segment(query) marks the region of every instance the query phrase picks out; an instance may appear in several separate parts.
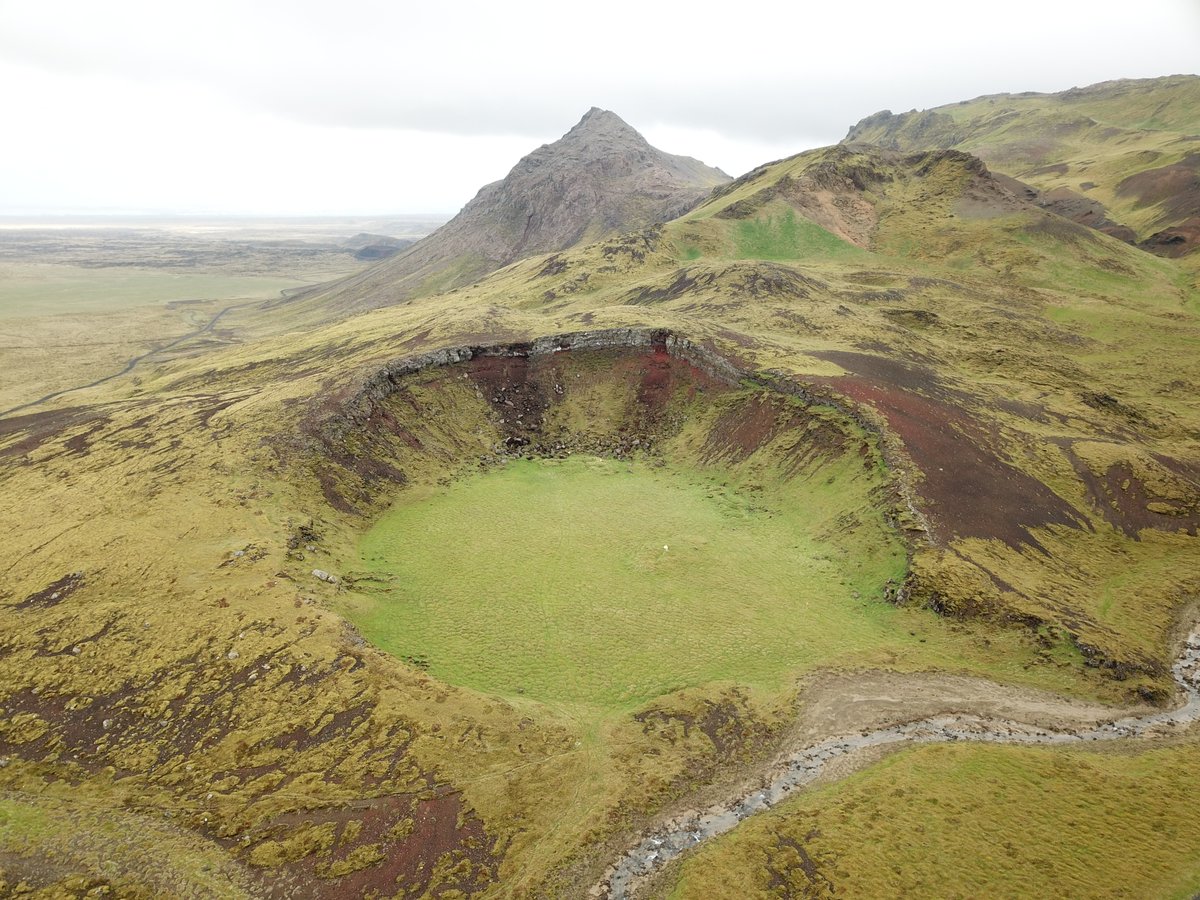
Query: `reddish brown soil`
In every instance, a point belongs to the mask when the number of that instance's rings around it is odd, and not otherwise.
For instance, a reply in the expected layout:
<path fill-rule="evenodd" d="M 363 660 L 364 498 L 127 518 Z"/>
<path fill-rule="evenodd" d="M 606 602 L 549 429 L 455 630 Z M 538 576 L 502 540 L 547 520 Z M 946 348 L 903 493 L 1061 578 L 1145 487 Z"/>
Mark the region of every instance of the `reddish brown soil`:
<path fill-rule="evenodd" d="M 513 446 L 523 446 L 531 441 L 529 434 L 539 429 L 550 401 L 543 380 L 535 376 L 540 375 L 543 366 L 533 364 L 528 356 L 477 356 L 466 364 L 466 370 L 473 382 L 498 415 L 506 436 L 506 442 Z"/>
<path fill-rule="evenodd" d="M 676 361 L 668 352 L 664 342 L 653 346 L 651 353 L 643 357 L 636 397 L 639 405 L 651 417 L 655 417 L 663 410 L 674 395 L 682 380 L 680 375 L 684 374 L 684 378 L 693 374 L 688 366 L 676 367 Z M 686 374 L 679 372 L 679 367 L 687 370 Z"/>
<path fill-rule="evenodd" d="M 1144 249 L 1161 256 L 1172 258 L 1183 257 L 1200 246 L 1200 216 L 1194 216 L 1154 234 L 1140 245 Z"/>
<path fill-rule="evenodd" d="M 1110 466 L 1102 476 L 1096 474 L 1070 450 L 1069 443 L 1064 442 L 1063 447 L 1093 502 L 1094 508 L 1114 527 L 1137 539 L 1139 531 L 1146 528 L 1167 531 L 1185 530 L 1194 537 L 1200 528 L 1200 509 L 1181 509 L 1174 515 L 1157 512 L 1148 508 L 1149 503 L 1163 499 L 1155 496 L 1128 466 L 1120 464 Z M 1200 497 L 1200 477 L 1184 464 L 1160 456 L 1160 462 L 1185 477 L 1192 477 L 1197 487 L 1197 497 Z"/>
<path fill-rule="evenodd" d="M 1044 525 L 1083 526 L 1083 522 L 1073 507 L 1041 482 L 1002 459 L 989 432 L 968 412 L 969 396 L 945 386 L 931 370 L 915 365 L 849 351 L 829 351 L 812 354 L 855 373 L 850 376 L 812 379 L 880 412 L 924 477 L 914 485 L 937 538 L 974 537 L 1000 540 L 1015 548 L 1026 544 L 1042 549 L 1029 530 Z"/>
<path fill-rule="evenodd" d="M 335 826 L 335 844 L 329 852 L 314 854 L 263 873 L 268 895 L 277 898 L 354 898 L 371 896 L 390 897 L 402 892 L 404 896 L 471 896 L 479 893 L 495 879 L 498 859 L 480 818 L 463 804 L 459 792 L 433 791 L 426 794 L 398 794 L 359 801 L 347 806 L 328 807 L 281 815 L 255 831 L 251 845 L 295 832 L 299 829 L 331 823 Z M 338 864 L 345 862 L 357 847 L 376 847 L 376 863 L 334 877 Z"/>
<path fill-rule="evenodd" d="M 1194 153 L 1173 164 L 1140 172 L 1121 181 L 1116 188 L 1118 196 L 1134 198 L 1138 209 L 1159 204 L 1162 212 L 1158 222 L 1168 227 L 1179 226 L 1195 218 L 1200 210 L 1200 153 Z M 1169 255 L 1181 255 L 1185 250 Z"/>
<path fill-rule="evenodd" d="M 465 371 L 494 409 L 509 448 L 539 444 L 546 413 L 571 387 L 572 381 L 566 367 L 568 361 L 584 360 L 586 369 L 594 366 L 604 371 L 606 379 L 635 386 L 636 407 L 630 411 L 630 420 L 618 426 L 631 439 L 647 437 L 659 424 L 672 399 L 679 395 L 693 396 L 696 390 L 718 390 L 725 386 L 695 366 L 668 353 L 664 340 L 659 339 L 647 350 L 566 350 L 549 356 L 527 357 L 503 357 L 479 356 L 465 364 Z"/>

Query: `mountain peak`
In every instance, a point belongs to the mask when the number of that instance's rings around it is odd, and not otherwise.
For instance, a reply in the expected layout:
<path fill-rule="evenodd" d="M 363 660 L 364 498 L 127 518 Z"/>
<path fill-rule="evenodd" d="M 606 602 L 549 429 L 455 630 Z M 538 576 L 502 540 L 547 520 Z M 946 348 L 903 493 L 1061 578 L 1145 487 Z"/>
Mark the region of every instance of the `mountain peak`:
<path fill-rule="evenodd" d="M 694 207 L 715 187 L 731 180 L 728 175 L 691 158 L 664 153 L 650 145 L 641 134 L 612 112 L 593 106 L 563 138 L 539 147 L 520 160 L 503 180 L 484 186 L 454 219 L 416 245 L 336 287 L 336 303 L 347 309 L 369 308 L 469 283 L 513 261 L 539 253 L 562 250 L 584 242 L 670 220 Z"/>
<path fill-rule="evenodd" d="M 564 139 L 583 136 L 602 135 L 612 137 L 618 136 L 648 145 L 643 136 L 614 112 L 593 106 L 588 110 L 574 127 L 564 135 Z"/>

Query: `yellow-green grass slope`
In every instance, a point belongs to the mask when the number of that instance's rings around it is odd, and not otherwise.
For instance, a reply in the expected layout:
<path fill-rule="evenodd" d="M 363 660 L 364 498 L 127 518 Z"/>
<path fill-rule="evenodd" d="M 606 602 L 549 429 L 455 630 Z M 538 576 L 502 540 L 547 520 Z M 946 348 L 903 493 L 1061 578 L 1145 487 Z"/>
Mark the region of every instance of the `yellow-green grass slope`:
<path fill-rule="evenodd" d="M 1132 753 L 945 744 L 906 750 L 840 782 L 818 788 L 748 822 L 702 850 L 673 871 L 656 893 L 677 900 L 736 896 L 745 898 L 826 897 L 1191 897 L 1200 887 L 1200 841 L 1188 800 L 1198 788 L 1200 750 L 1194 741 Z"/>

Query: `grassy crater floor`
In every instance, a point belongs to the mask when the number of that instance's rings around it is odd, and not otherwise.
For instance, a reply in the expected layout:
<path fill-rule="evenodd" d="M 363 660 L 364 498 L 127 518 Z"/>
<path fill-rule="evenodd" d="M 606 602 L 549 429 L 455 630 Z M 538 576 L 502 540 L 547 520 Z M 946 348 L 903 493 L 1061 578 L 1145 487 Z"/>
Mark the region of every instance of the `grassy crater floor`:
<path fill-rule="evenodd" d="M 789 672 L 887 641 L 894 609 L 879 599 L 886 580 L 902 576 L 905 560 L 901 545 L 882 536 L 870 553 L 854 552 L 837 538 L 835 480 L 810 481 L 787 492 L 755 485 L 726 485 L 711 472 L 682 471 L 659 464 L 575 456 L 564 459 L 522 459 L 442 487 L 412 490 L 365 534 L 360 544 L 364 566 L 379 579 L 380 590 L 352 595 L 343 610 L 369 641 L 448 682 L 495 694 L 623 709 L 691 685 L 730 680 L 778 686 Z"/>

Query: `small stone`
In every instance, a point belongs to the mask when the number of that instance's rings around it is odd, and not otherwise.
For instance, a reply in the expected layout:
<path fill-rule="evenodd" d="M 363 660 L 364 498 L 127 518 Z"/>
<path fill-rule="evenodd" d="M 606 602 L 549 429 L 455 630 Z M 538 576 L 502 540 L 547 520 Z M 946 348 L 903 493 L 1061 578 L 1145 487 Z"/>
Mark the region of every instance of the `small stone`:
<path fill-rule="evenodd" d="M 238 659 L 240 655 L 237 650 L 231 650 L 226 654 L 226 658 L 231 661 Z"/>
<path fill-rule="evenodd" d="M 315 569 L 312 572 L 313 577 L 330 584 L 337 584 L 338 580 L 337 577 L 323 570 Z"/>
<path fill-rule="evenodd" d="M 245 555 L 245 550 L 237 550 L 232 552 L 232 558 L 239 558 Z"/>
<path fill-rule="evenodd" d="M 112 719 L 106 719 L 102 721 L 102 728 L 106 730 L 112 727 L 113 721 Z"/>
<path fill-rule="evenodd" d="M 315 552 L 317 548 L 312 544 L 306 544 L 304 549 L 308 552 Z"/>

